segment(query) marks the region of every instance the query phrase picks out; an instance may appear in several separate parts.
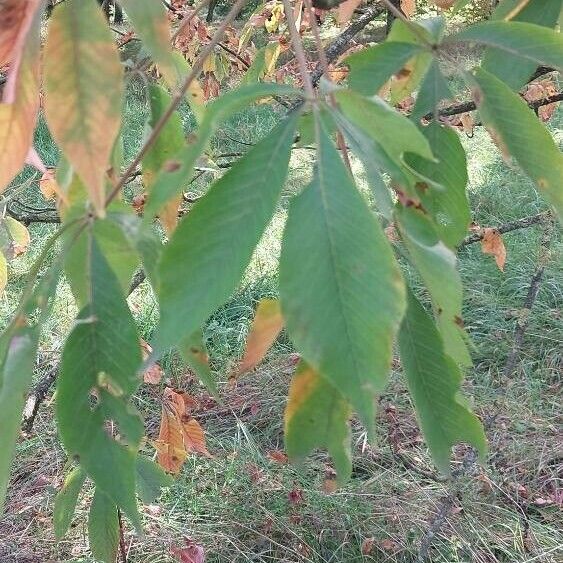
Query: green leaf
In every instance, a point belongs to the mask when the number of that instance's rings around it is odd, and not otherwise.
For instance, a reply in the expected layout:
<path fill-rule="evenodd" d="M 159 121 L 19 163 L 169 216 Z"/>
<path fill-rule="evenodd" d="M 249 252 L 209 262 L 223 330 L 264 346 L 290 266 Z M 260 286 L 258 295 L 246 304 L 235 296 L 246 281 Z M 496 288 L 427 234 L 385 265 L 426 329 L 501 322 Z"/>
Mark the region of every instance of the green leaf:
<path fill-rule="evenodd" d="M 376 94 L 392 75 L 399 71 L 415 54 L 422 51 L 422 46 L 412 43 L 404 43 L 396 41 L 386 41 L 384 43 L 366 48 L 346 58 L 346 62 L 350 67 L 348 82 L 350 88 L 364 95 L 370 96 Z"/>
<path fill-rule="evenodd" d="M 156 140 L 143 159 L 142 166 L 143 185 L 148 193 L 152 191 L 158 172 L 180 152 L 186 147 L 181 117 L 178 112 L 174 112 L 163 127 Z M 171 104 L 171 97 L 162 87 L 153 83 L 149 88 L 151 115 L 149 126 L 153 128 Z M 181 200 L 181 195 L 176 196 L 159 212 L 160 220 L 167 232 L 171 233 L 177 224 L 178 218 L 178 210 Z"/>
<path fill-rule="evenodd" d="M 85 266 L 88 270 L 89 290 L 88 304 L 81 310 L 74 328 L 68 337 L 63 351 L 57 389 L 56 413 L 61 439 L 70 457 L 75 457 L 99 489 L 108 495 L 129 517 L 137 528 L 141 528 L 135 497 L 135 466 L 136 452 L 143 434 L 143 423 L 128 400 L 140 382 L 137 371 L 141 364 L 141 356 L 137 331 L 117 278 L 108 264 L 95 237 L 89 236 L 87 251 L 88 260 Z M 107 431 L 107 421 L 113 421 L 120 438 L 113 438 Z M 94 390 L 96 399 L 91 396 Z"/>
<path fill-rule="evenodd" d="M 160 466 L 148 458 L 142 455 L 138 455 L 136 464 L 137 478 L 137 490 L 142 501 L 146 504 L 151 504 L 160 496 L 162 488 L 173 486 L 174 481 L 171 476 L 165 473 Z"/>
<path fill-rule="evenodd" d="M 298 115 L 294 114 L 285 120 L 232 166 L 230 170 L 211 187 L 179 224 L 163 253 L 160 265 L 160 286 L 158 290 L 161 318 L 154 349 L 158 353 L 198 330 L 211 313 L 231 295 L 239 282 L 259 240 L 273 214 L 285 181 Z M 222 275 L 217 275 L 218 266 Z"/>
<path fill-rule="evenodd" d="M 404 304 L 402 276 L 382 229 L 355 186 L 351 177 L 323 127 L 318 146 L 317 166 L 313 181 L 301 194 L 292 200 L 282 243 L 280 263 L 280 292 L 283 314 L 290 337 L 308 364 L 352 403 L 367 428 L 372 432 L 375 395 L 384 388 L 390 363 L 393 337 L 402 316 Z"/>
<path fill-rule="evenodd" d="M 339 394 L 337 390 L 305 363 L 301 361 L 291 382 L 285 414 L 285 442 L 287 454 L 292 460 L 300 461 L 316 448 L 326 448 L 332 457 L 338 475 L 338 479 L 341 483 L 348 479 L 352 472 L 351 433 L 349 420 L 351 413 L 349 403 Z"/>
<path fill-rule="evenodd" d="M 24 328 L 6 330 L 0 339 L 0 357 L 1 361 L 0 378 L 0 435 L 2 439 L 2 446 L 0 450 L 0 514 L 3 509 L 10 471 L 10 466 L 16 442 L 20 433 L 21 418 L 28 387 L 31 381 L 38 344 L 39 330 L 35 328 L 24 327 Z"/>
<path fill-rule="evenodd" d="M 450 461 L 451 447 L 458 442 L 464 441 L 472 444 L 483 457 L 486 452 L 486 438 L 480 421 L 467 407 L 464 400 L 460 398 L 461 373 L 454 361 L 445 354 L 442 340 L 431 318 L 409 289 L 407 310 L 399 334 L 399 345 L 400 355 L 410 394 L 413 400 L 418 420 L 434 460 L 439 469 L 446 474 L 450 474 Z"/>
<path fill-rule="evenodd" d="M 269 96 L 280 95 L 294 96 L 299 95 L 299 91 L 287 86 L 269 83 L 259 83 L 254 85 L 244 86 L 222 95 L 208 106 L 206 110 L 205 118 L 198 129 L 194 140 L 171 160 L 176 165 L 160 171 L 156 179 L 154 185 L 145 205 L 145 215 L 150 218 L 157 214 L 170 199 L 181 192 L 182 188 L 187 185 L 191 177 L 196 160 L 200 156 L 207 146 L 211 137 L 221 122 L 258 99 Z"/>
<path fill-rule="evenodd" d="M 440 332 L 444 341 L 446 352 L 458 363 L 465 366 L 471 363 L 465 340 L 466 336 L 462 326 L 461 310 L 462 304 L 462 286 L 455 254 L 440 239 L 436 231 L 436 227 L 430 217 L 423 210 L 412 207 L 397 206 L 396 213 L 397 223 L 410 257 L 418 270 L 430 294 Z"/>
<path fill-rule="evenodd" d="M 563 178 L 563 156 L 555 144 L 552 137 L 525 102 L 507 86 L 497 78 L 481 69 L 477 69 L 473 77 L 477 86 L 475 97 L 482 120 L 491 134 L 506 156 L 511 155 L 518 163 L 523 170 L 535 183 L 548 200 L 553 204 L 561 218 L 563 218 L 563 191 L 561 187 L 561 178 Z"/>
<path fill-rule="evenodd" d="M 523 6 L 521 0 L 503 0 L 497 7 L 490 19 L 501 20 L 513 14 L 511 21 L 527 22 L 554 29 L 556 25 L 562 8 L 562 0 L 530 0 Z M 514 90 L 519 90 L 529 79 L 535 70 L 537 65 L 533 62 L 526 62 L 517 56 L 509 54 L 502 50 L 490 47 L 485 52 L 481 64 L 483 69 L 495 75 Z"/>
<path fill-rule="evenodd" d="M 451 99 L 453 97 L 445 78 L 442 73 L 438 62 L 434 59 L 430 65 L 419 90 L 411 117 L 412 120 L 419 120 L 429 112 L 435 113 L 439 103 L 445 99 Z"/>
<path fill-rule="evenodd" d="M 412 177 L 408 168 L 404 167 L 404 154 L 408 152 L 417 154 L 432 161 L 433 157 L 428 141 L 414 123 L 405 117 L 378 98 L 368 99 L 348 90 L 343 90 L 335 93 L 343 117 L 348 121 L 349 125 L 343 124 L 342 119 L 338 119 L 338 112 L 334 112 L 335 118 L 350 136 L 355 136 L 349 127 L 356 128 L 373 139 L 375 143 L 372 147 L 373 151 L 372 157 L 379 167 L 390 175 L 394 181 L 407 190 L 414 185 L 416 179 Z"/>
<path fill-rule="evenodd" d="M 157 64 L 170 88 L 175 89 L 184 81 L 186 76 L 191 72 L 191 68 L 182 56 L 174 51 L 171 46 L 170 27 L 164 4 L 158 1 L 150 0 L 121 0 L 127 14 L 145 47 Z M 187 100 L 195 115 L 198 122 L 202 121 L 205 111 L 200 83 L 194 80 L 186 95 Z"/>
<path fill-rule="evenodd" d="M 471 221 L 471 214 L 466 193 L 466 187 L 468 180 L 466 156 L 458 135 L 453 129 L 434 122 L 421 130 L 429 142 L 437 163 L 421 158 L 416 155 L 407 155 L 406 160 L 418 174 L 427 179 L 430 185 L 421 194 L 421 199 L 425 209 L 431 213 L 434 219 L 438 235 L 450 248 L 454 249 L 466 235 L 468 227 Z"/>
<path fill-rule="evenodd" d="M 53 13 L 50 19 L 44 57 L 45 85 L 45 114 L 49 128 L 57 144 L 63 151 L 88 189 L 90 199 L 99 214 L 103 215 L 106 194 L 105 190 L 106 172 L 114 143 L 120 129 L 123 86 L 123 72 L 114 40 L 99 8 L 95 2 L 79 0 L 65 0 Z"/>
<path fill-rule="evenodd" d="M 8 275 L 7 262 L 4 253 L 0 250 L 0 292 L 3 292 L 6 287 L 8 279 Z"/>
<path fill-rule="evenodd" d="M 493 21 L 473 25 L 449 37 L 447 41 L 469 41 L 493 47 L 494 51 L 488 50 L 483 60 L 482 68 L 498 77 L 514 89 L 519 89 L 528 79 L 538 65 L 545 65 L 559 70 L 563 69 L 563 40 L 558 32 L 543 26 L 532 23 L 509 21 L 511 22 Z"/>
<path fill-rule="evenodd" d="M 60 541 L 64 537 L 68 530 L 72 521 L 80 492 L 86 479 L 86 475 L 80 467 L 76 467 L 66 476 L 62 487 L 55 497 L 53 513 L 53 521 L 56 541 Z"/>
<path fill-rule="evenodd" d="M 114 222 L 106 218 L 94 222 L 91 228 L 83 228 L 83 224 L 77 224 L 76 228 L 69 230 L 65 237 L 69 245 L 65 258 L 65 272 L 78 305 L 82 307 L 89 302 L 92 283 L 89 262 L 92 258 L 89 254 L 94 238 L 120 283 L 123 295 L 128 295 L 130 285 L 132 277 L 139 264 L 137 253 L 125 236 L 120 227 Z"/>
<path fill-rule="evenodd" d="M 203 340 L 203 332 L 199 329 L 182 340 L 178 348 L 183 359 L 195 373 L 200 380 L 212 394 L 216 399 L 220 399 L 215 379 L 210 368 L 207 349 Z"/>
<path fill-rule="evenodd" d="M 110 497 L 101 490 L 96 488 L 89 514 L 88 525 L 88 534 L 91 553 L 95 559 L 107 563 L 115 563 L 118 551 L 119 543 L 119 520 L 117 507 Z"/>

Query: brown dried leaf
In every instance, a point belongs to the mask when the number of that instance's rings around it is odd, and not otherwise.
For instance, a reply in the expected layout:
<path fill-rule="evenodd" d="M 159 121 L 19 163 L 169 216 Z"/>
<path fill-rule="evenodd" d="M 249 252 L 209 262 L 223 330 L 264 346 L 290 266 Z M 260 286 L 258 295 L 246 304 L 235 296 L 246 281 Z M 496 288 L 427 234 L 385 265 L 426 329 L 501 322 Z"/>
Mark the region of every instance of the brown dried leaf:
<path fill-rule="evenodd" d="M 267 453 L 267 457 L 271 460 L 276 462 L 280 464 L 286 464 L 288 461 L 288 457 L 286 453 L 280 450 L 272 450 Z"/>
<path fill-rule="evenodd" d="M 145 383 L 157 385 L 161 381 L 164 373 L 160 365 L 155 363 L 147 369 L 143 375 L 143 379 Z M 143 360 L 145 360 L 149 357 L 152 352 L 152 348 L 144 339 L 140 339 L 140 345 L 141 347 Z"/>
<path fill-rule="evenodd" d="M 205 555 L 204 548 L 200 545 L 196 543 L 191 539 L 186 537 L 184 540 L 186 542 L 186 546 L 182 548 L 174 547 L 171 548 L 171 554 L 181 563 L 205 563 Z"/>
<path fill-rule="evenodd" d="M 416 11 L 416 5 L 415 0 L 401 0 L 400 5 L 401 10 L 407 18 L 411 18 L 415 15 Z"/>
<path fill-rule="evenodd" d="M 362 2 L 362 0 L 346 0 L 339 5 L 337 9 L 337 22 L 341 25 L 348 22 L 351 18 L 355 10 Z"/>
<path fill-rule="evenodd" d="M 368 537 L 370 538 L 365 538 L 362 543 L 361 551 L 363 555 L 368 555 L 372 552 L 375 541 L 375 537 Z"/>
<path fill-rule="evenodd" d="M 469 113 L 465 113 L 460 116 L 460 119 L 463 130 L 468 137 L 472 137 L 474 132 L 475 122 L 473 116 Z"/>
<path fill-rule="evenodd" d="M 506 249 L 501 236 L 498 230 L 493 228 L 485 228 L 483 231 L 483 237 L 481 243 L 482 252 L 494 256 L 497 266 L 503 272 L 506 260 Z"/>

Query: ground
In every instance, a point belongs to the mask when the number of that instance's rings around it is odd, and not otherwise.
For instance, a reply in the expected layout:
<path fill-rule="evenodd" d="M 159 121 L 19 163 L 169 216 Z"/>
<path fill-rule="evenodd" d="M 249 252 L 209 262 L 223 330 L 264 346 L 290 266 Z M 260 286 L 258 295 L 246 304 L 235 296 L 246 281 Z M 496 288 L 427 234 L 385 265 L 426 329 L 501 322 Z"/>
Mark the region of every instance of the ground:
<path fill-rule="evenodd" d="M 454 479 L 447 481 L 436 473 L 420 435 L 398 361 L 394 362 L 390 385 L 379 401 L 377 442 L 368 443 L 362 427 L 354 420 L 354 473 L 349 483 L 335 490 L 330 459 L 320 451 L 298 467 L 285 463 L 283 455 L 283 409 L 294 361 L 292 346 L 283 334 L 260 369 L 240 379 L 236 388 L 227 383 L 229 371 L 241 354 L 254 308 L 259 298 L 276 295 L 276 262 L 287 200 L 303 182 L 311 153 L 298 149 L 292 159 L 292 171 L 285 196 L 237 294 L 210 319 L 204 331 L 224 403 L 216 404 L 175 357 L 162 362 L 170 383 L 195 395 L 200 405 L 195 415 L 205 429 L 211 458 L 191 457 L 174 484 L 154 505 L 142 507 L 147 535 L 139 538 L 128 529 L 125 539 L 131 563 L 172 562 L 171 547 L 182 545 L 185 536 L 204 546 L 208 562 L 343 562 L 368 561 L 415 562 L 421 556 L 438 563 L 560 562 L 563 549 L 561 518 L 563 462 L 560 401 L 562 356 L 562 280 L 560 231 L 553 230 L 549 260 L 515 371 L 504 375 L 505 362 L 512 345 L 516 321 L 538 261 L 542 225 L 504 235 L 508 258 L 505 273 L 499 271 L 491 257 L 482 254 L 478 244 L 466 247 L 458 254 L 465 286 L 464 319 L 473 343 L 474 367 L 467 372 L 464 391 L 487 428 L 490 452 L 482 463 L 473 463 L 470 450 L 461 445 L 454 451 Z M 0 521 L 0 563 L 90 562 L 85 521 L 92 490 L 83 493 L 71 532 L 56 545 L 52 525 L 53 500 L 67 470 L 67 460 L 56 436 L 52 398 L 42 406 L 31 434 L 18 442 L 6 514 Z M 504 163 L 484 131 L 477 129 L 472 139 L 464 138 L 469 157 L 470 193 L 474 221 L 482 226 L 496 225 L 547 210 L 544 202 L 521 173 Z M 274 124 L 278 114 L 265 104 L 234 119 L 220 131 L 214 145 L 217 154 L 246 150 L 237 140 L 252 143 Z M 66 284 L 61 285 L 52 322 L 46 327 L 36 379 L 58 362 L 61 346 L 76 311 Z M 31 231 L 35 246 L 11 265 L 9 286 L 0 302 L 0 318 L 4 324 L 14 307 L 30 264 L 51 226 L 33 225 Z M 146 103 L 133 87 L 127 99 L 125 154 L 131 156 L 141 143 Z M 142 334 L 149 339 L 158 312 L 150 290 L 144 283 L 129 299 Z M 150 440 L 158 432 L 160 386 L 144 386 L 137 399 Z M 57 153 L 43 126 L 37 131 L 37 146 L 47 162 L 55 165 Z M 550 125 L 555 136 L 561 141 L 561 114 Z M 193 185 L 195 195 L 203 190 L 209 174 Z M 24 196 L 36 205 L 45 205 L 35 192 Z M 192 126 L 189 116 L 184 113 L 187 130 Z M 147 442 L 145 453 L 154 452 Z"/>

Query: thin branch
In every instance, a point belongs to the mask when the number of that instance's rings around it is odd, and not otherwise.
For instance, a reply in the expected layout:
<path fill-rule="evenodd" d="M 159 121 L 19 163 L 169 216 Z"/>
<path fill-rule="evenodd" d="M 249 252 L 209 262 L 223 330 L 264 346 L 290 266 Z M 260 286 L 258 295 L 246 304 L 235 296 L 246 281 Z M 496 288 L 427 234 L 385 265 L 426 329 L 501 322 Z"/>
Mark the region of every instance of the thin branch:
<path fill-rule="evenodd" d="M 297 28 L 293 13 L 292 7 L 289 0 L 282 0 L 287 21 L 294 53 L 298 63 L 303 82 L 304 89 L 308 97 L 312 100 L 315 98 L 315 94 L 313 84 L 309 73 L 308 64 L 299 32 Z"/>
<path fill-rule="evenodd" d="M 226 29 L 235 18 L 246 3 L 247 0 L 237 0 L 215 33 L 212 39 L 202 50 L 193 65 L 192 69 L 179 90 L 174 96 L 169 106 L 155 125 L 150 135 L 137 155 L 130 164 L 112 190 L 106 200 L 106 205 L 110 203 L 117 195 L 126 183 L 129 177 L 135 170 L 156 140 L 167 122 L 179 106 L 193 81 L 198 77 L 208 56 L 212 53 L 215 47 L 220 41 Z"/>
<path fill-rule="evenodd" d="M 552 217 L 551 212 L 547 211 L 538 214 L 502 224 L 498 226 L 494 227 L 500 234 L 502 234 L 516 230 L 525 228 L 548 221 L 551 221 Z M 481 241 L 483 237 L 483 232 L 478 232 L 468 236 L 459 244 L 458 248 L 462 248 L 468 245 Z"/>

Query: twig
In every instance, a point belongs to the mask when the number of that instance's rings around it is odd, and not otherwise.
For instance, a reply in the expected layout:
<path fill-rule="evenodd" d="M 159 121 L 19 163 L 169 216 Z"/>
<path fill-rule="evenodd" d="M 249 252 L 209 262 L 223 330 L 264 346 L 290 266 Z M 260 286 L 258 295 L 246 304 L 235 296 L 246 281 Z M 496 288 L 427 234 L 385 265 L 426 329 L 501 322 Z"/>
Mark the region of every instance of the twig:
<path fill-rule="evenodd" d="M 508 357 L 503 373 L 505 378 L 512 378 L 523 346 L 524 337 L 529 324 L 531 311 L 540 289 L 541 282 L 549 259 L 549 249 L 553 228 L 553 222 L 550 222 L 546 227 L 541 240 L 537 268 L 532 276 L 528 291 L 518 318 L 514 334 L 514 341 L 512 349 Z"/>
<path fill-rule="evenodd" d="M 494 228 L 501 234 L 502 234 L 516 230 L 525 228 L 551 220 L 552 216 L 551 212 L 547 211 L 538 214 L 502 224 Z M 458 248 L 462 248 L 466 246 L 482 240 L 483 236 L 482 231 L 468 236 L 459 244 Z"/>
<path fill-rule="evenodd" d="M 135 170 L 154 143 L 167 122 L 179 106 L 190 86 L 200 73 L 207 58 L 212 52 L 216 45 L 220 42 L 225 30 L 235 18 L 246 3 L 247 0 L 237 0 L 218 28 L 210 42 L 203 48 L 193 65 L 192 69 L 179 90 L 174 96 L 169 106 L 155 125 L 150 135 L 136 156 L 122 175 L 106 199 L 106 205 L 110 203 L 117 195 L 126 183 L 129 177 Z"/>
<path fill-rule="evenodd" d="M 53 367 L 45 375 L 35 386 L 28 397 L 23 411 L 21 428 L 24 434 L 29 434 L 31 431 L 40 406 L 45 399 L 49 390 L 53 384 L 57 376 L 58 367 Z"/>

